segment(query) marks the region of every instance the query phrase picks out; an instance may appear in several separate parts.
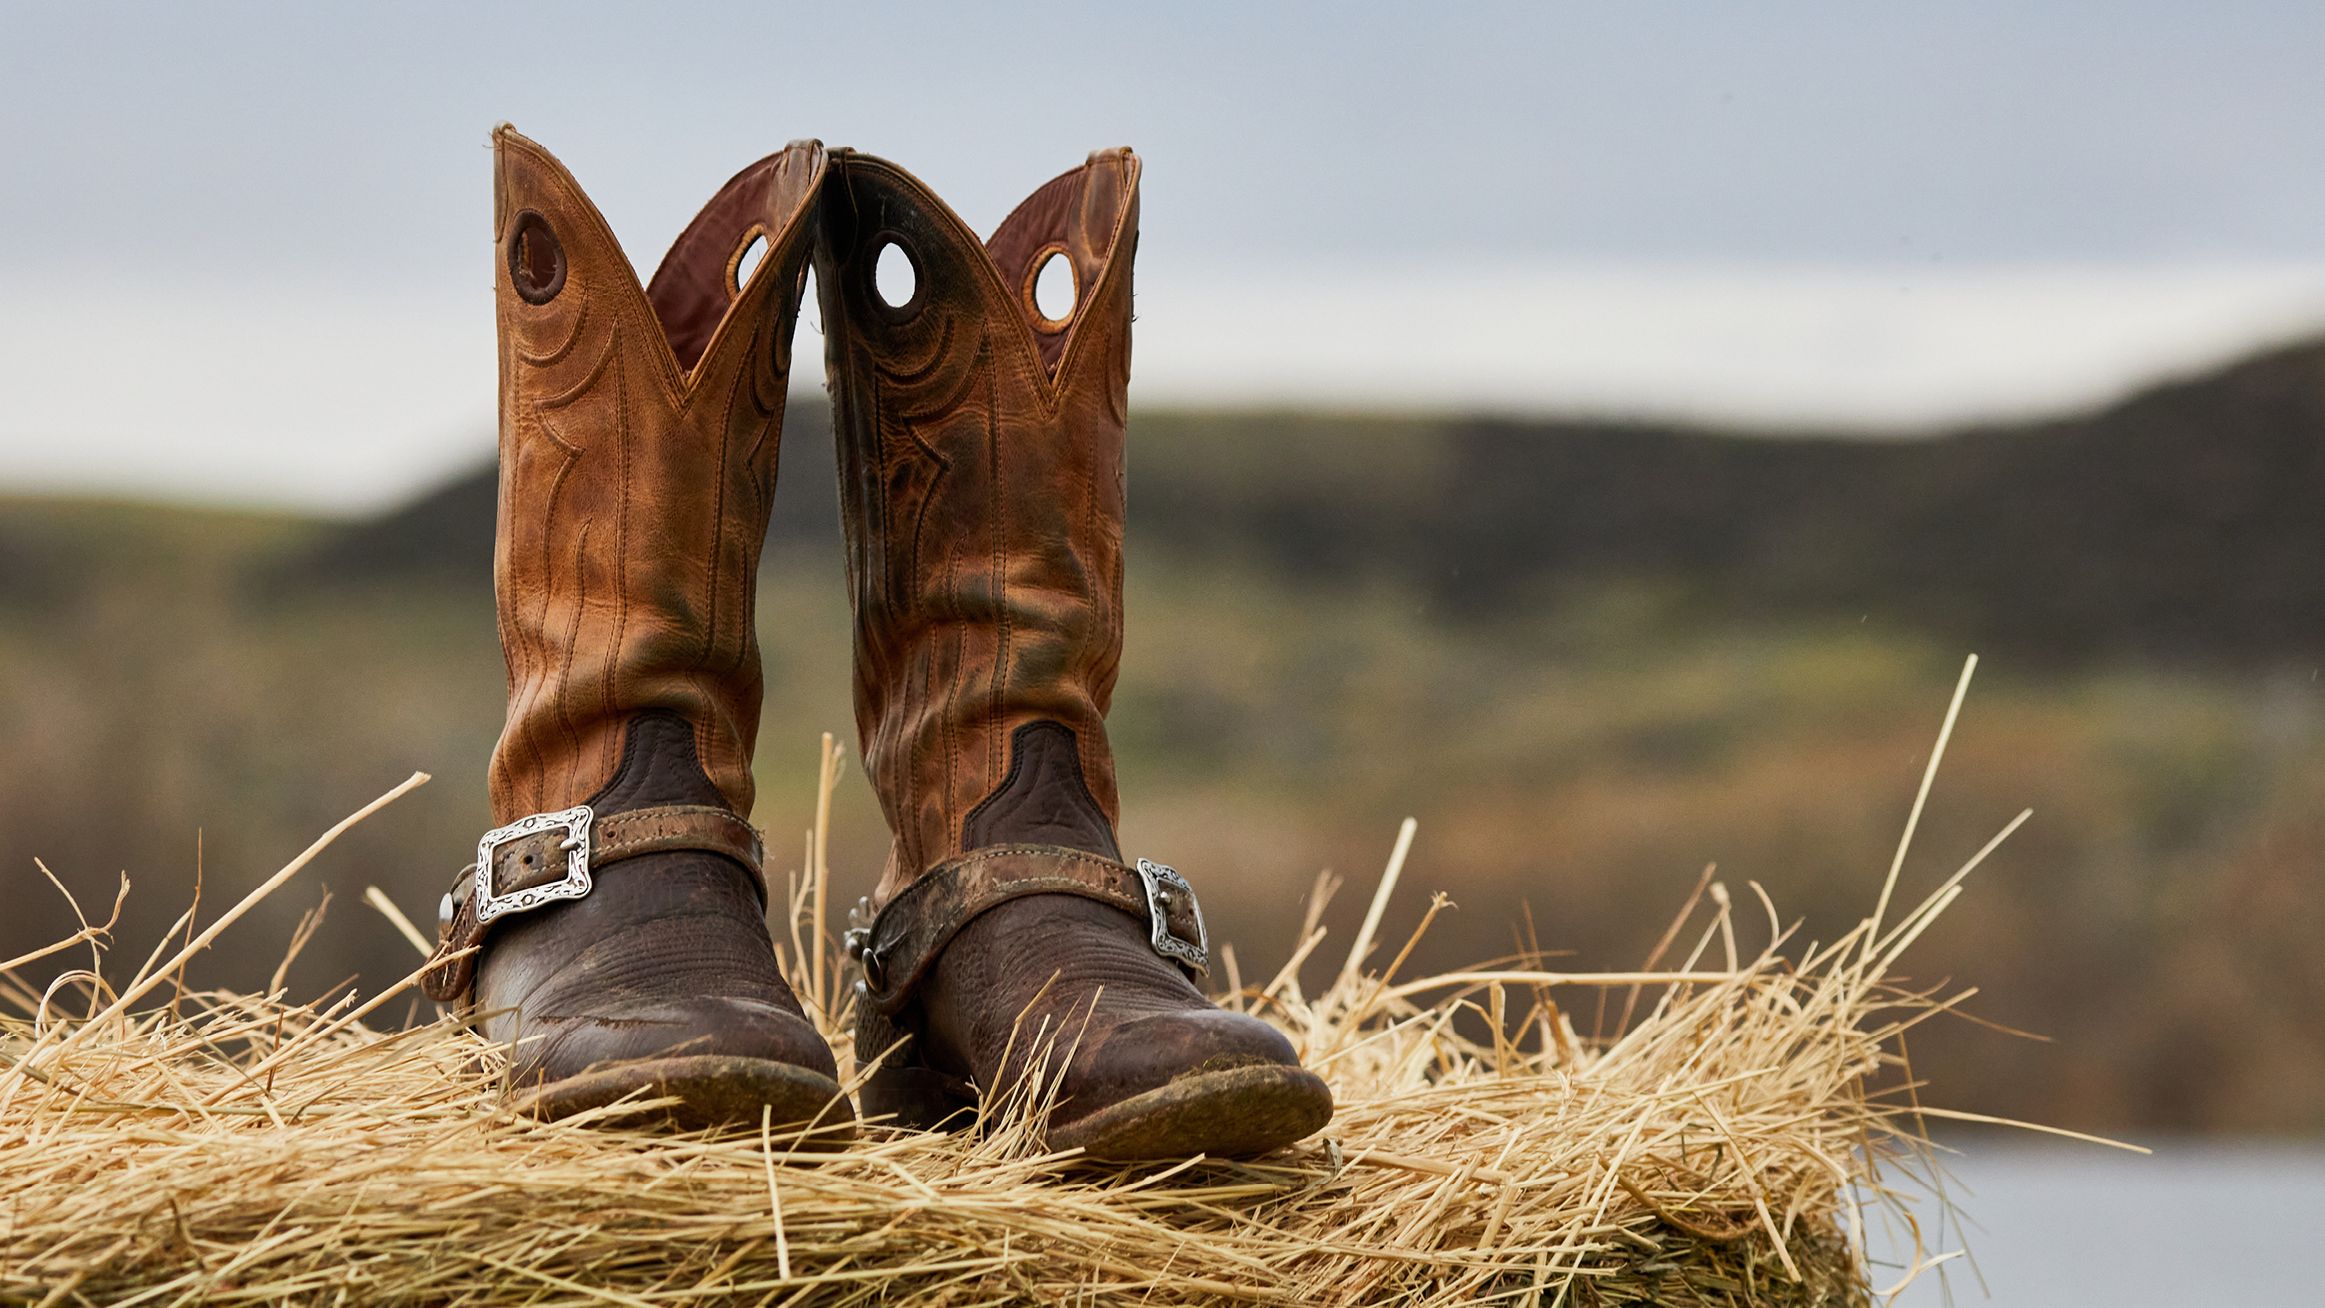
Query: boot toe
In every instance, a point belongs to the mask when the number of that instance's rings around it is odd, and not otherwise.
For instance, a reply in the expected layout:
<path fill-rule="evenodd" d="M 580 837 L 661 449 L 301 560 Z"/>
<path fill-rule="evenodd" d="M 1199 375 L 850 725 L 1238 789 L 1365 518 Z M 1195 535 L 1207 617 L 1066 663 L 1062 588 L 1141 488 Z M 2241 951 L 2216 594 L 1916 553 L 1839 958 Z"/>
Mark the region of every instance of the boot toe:
<path fill-rule="evenodd" d="M 541 1016 L 522 1023 L 509 1078 L 521 1108 L 540 1117 L 560 1117 L 630 1097 L 678 1099 L 663 1114 L 681 1125 L 700 1126 L 739 1121 L 754 1125 L 768 1112 L 776 1125 L 853 1120 L 837 1084 L 837 1068 L 829 1046 L 806 1018 L 769 1002 L 732 997 L 707 998 L 602 1006 L 585 1017 Z"/>
<path fill-rule="evenodd" d="M 1196 1155 L 1253 1156 L 1288 1144 L 1325 1127 L 1332 1113 L 1332 1096 L 1322 1080 L 1301 1067 L 1287 1038 L 1256 1018 L 1213 1009 L 1152 1016 L 1119 1025 L 1067 1069 L 1064 1100 L 1046 1132 L 1053 1147 L 1082 1149 L 1093 1158 L 1116 1160 L 1169 1159 Z"/>
<path fill-rule="evenodd" d="M 1273 1027 L 1253 1017 L 1212 1008 L 1142 1017 L 1112 1028 L 1072 1059 L 1063 1089 L 1072 1100 L 1091 1103 L 1110 1103 L 1160 1087 L 1190 1075 L 1258 1065 L 1298 1066 L 1297 1056 L 1287 1037 Z"/>
<path fill-rule="evenodd" d="M 728 1056 L 788 1062 L 836 1079 L 836 1063 L 828 1045 L 806 1018 L 771 1002 L 737 997 L 712 996 L 595 1006 L 587 1015 L 543 1015 L 520 1024 L 515 1069 L 520 1080 L 555 1080 L 606 1063 L 681 1056 Z"/>

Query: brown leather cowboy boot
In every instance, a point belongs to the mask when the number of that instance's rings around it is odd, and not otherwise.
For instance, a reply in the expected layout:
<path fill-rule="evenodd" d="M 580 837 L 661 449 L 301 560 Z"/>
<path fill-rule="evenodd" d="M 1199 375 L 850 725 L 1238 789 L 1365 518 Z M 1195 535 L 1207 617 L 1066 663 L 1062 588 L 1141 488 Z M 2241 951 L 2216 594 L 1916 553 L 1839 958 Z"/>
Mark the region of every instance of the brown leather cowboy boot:
<path fill-rule="evenodd" d="M 1104 721 L 1122 645 L 1123 453 L 1139 160 L 1115 149 L 1040 188 L 983 244 L 919 181 L 884 160 L 835 151 L 823 192 L 815 260 L 833 394 L 855 625 L 857 713 L 866 767 L 896 836 L 886 872 L 849 942 L 860 966 L 858 1054 L 887 1060 L 864 1088 L 864 1112 L 930 1126 L 1037 1074 L 1059 1100 L 1046 1125 L 1050 1144 L 1119 1159 L 1259 1153 L 1321 1129 L 1332 1111 L 1329 1091 L 1271 1026 L 1215 1008 L 1192 981 L 1207 965 L 1207 941 L 1193 890 L 1169 867 L 1123 863 L 1114 834 L 1118 798 Z M 1067 259 L 1076 302 L 1056 320 L 1035 305 L 1034 284 L 1051 257 Z M 882 296 L 874 268 L 891 245 L 910 261 L 916 286 L 901 304 Z"/>
<path fill-rule="evenodd" d="M 605 222 L 562 165 L 506 125 L 494 132 L 501 396 L 496 595 L 510 690 L 508 717 L 489 770 L 494 829 L 446 901 L 430 995 L 465 1006 L 489 1037 L 514 1043 L 510 1085 L 525 1110 L 556 1117 L 636 1094 L 677 1097 L 680 1124 L 852 1122 L 830 1052 L 780 975 L 767 928 L 759 836 L 747 821 L 762 683 L 754 627 L 755 576 L 772 496 L 792 334 L 824 154 L 819 142 L 799 142 L 739 173 L 701 210 L 643 290 Z M 764 257 L 744 275 L 740 260 L 763 242 Z"/>

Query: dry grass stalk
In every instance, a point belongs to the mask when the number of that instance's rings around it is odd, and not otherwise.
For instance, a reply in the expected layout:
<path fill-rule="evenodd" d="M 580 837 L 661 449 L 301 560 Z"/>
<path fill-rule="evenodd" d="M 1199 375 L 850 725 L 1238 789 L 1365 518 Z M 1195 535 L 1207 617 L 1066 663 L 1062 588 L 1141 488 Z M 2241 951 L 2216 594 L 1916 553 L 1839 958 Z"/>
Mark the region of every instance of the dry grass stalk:
<path fill-rule="evenodd" d="M 1913 1218 L 1907 1187 L 1934 1178 L 1899 1043 L 1907 1028 L 1959 999 L 1901 990 L 1888 979 L 1899 954 L 1960 892 L 1957 878 L 1887 925 L 1873 918 L 1836 942 L 1796 950 L 1765 899 L 1767 946 L 1739 955 L 1734 905 L 1715 884 L 1690 904 L 1673 966 L 1628 974 L 1566 974 L 1519 967 L 1402 981 L 1364 966 L 1392 874 L 1348 963 L 1321 994 L 1304 994 L 1294 965 L 1226 1000 L 1280 1024 L 1336 1089 L 1342 1108 L 1325 1135 L 1264 1162 L 1102 1167 L 1042 1149 L 1022 1101 L 1003 1105 L 976 1134 L 937 1136 L 875 1130 L 837 1154 L 760 1126 L 712 1135 L 671 1133 L 615 1120 L 650 1104 L 584 1121 L 536 1124 L 500 1108 L 493 1051 L 452 1022 L 385 1032 L 360 1020 L 404 986 L 363 1003 L 179 990 L 190 948 L 165 948 L 119 987 L 103 978 L 100 925 L 56 947 L 91 949 L 93 963 L 36 992 L 13 959 L 0 977 L 0 1297 L 46 1303 L 310 1302 L 512 1304 L 1139 1302 L 1691 1304 L 1861 1304 L 1874 1297 L 1865 1244 L 1870 1217 Z M 793 898 L 788 968 L 848 1069 L 847 999 L 829 962 L 819 833 Z M 1644 1013 L 1604 1042 L 1578 1036 L 1556 996 L 1619 990 Z M 836 752 L 826 747 L 821 790 L 837 780 Z"/>

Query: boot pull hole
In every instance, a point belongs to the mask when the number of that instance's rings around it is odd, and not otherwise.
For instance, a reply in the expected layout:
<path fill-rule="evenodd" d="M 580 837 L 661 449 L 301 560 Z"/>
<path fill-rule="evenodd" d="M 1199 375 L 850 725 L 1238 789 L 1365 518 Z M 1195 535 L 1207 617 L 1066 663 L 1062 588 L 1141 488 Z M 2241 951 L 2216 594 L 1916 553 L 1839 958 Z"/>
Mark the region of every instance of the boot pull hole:
<path fill-rule="evenodd" d="M 903 309 L 911 304 L 918 290 L 918 272 L 910 254 L 897 241 L 889 240 L 882 243 L 875 257 L 874 268 L 874 288 L 881 302 L 891 309 Z"/>
<path fill-rule="evenodd" d="M 508 269 L 513 287 L 521 298 L 533 305 L 545 305 L 561 291 L 567 272 L 566 259 L 561 245 L 546 219 L 536 211 L 528 209 L 518 215 L 507 244 Z"/>
<path fill-rule="evenodd" d="M 1062 248 L 1053 247 L 1037 260 L 1030 286 L 1030 300 L 1039 325 L 1048 330 L 1060 330 L 1069 324 L 1078 300 L 1077 274 L 1073 261 Z"/>
<path fill-rule="evenodd" d="M 763 227 L 753 225 L 729 262 L 728 279 L 730 295 L 739 295 L 748 285 L 751 277 L 768 252 L 769 246 Z"/>

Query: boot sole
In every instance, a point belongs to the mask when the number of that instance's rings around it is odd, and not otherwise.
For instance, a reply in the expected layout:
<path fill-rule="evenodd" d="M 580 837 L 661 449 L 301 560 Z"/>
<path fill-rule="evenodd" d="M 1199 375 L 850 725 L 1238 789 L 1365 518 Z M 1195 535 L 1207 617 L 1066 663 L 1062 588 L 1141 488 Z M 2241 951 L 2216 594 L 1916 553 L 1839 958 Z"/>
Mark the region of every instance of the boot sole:
<path fill-rule="evenodd" d="M 785 1132 L 815 1123 L 813 1145 L 836 1146 L 854 1139 L 856 1117 L 836 1081 L 812 1070 L 773 1060 L 721 1055 L 688 1055 L 606 1064 L 532 1089 L 513 1101 L 516 1111 L 550 1121 L 631 1098 L 675 1098 L 679 1102 L 657 1110 L 655 1119 L 686 1130 L 729 1125 L 756 1126 L 766 1119 L 774 1130 Z"/>
<path fill-rule="evenodd" d="M 1110 1161 L 1154 1161 L 1183 1159 L 1199 1154 L 1223 1157 L 1250 1157 L 1288 1145 L 1325 1127 L 1334 1112 L 1331 1092 L 1321 1078 L 1301 1068 L 1270 1064 L 1194 1074 L 1063 1123 L 1052 1123 L 1045 1134 L 1049 1145 L 1061 1149 L 1081 1148 L 1089 1158 Z"/>

